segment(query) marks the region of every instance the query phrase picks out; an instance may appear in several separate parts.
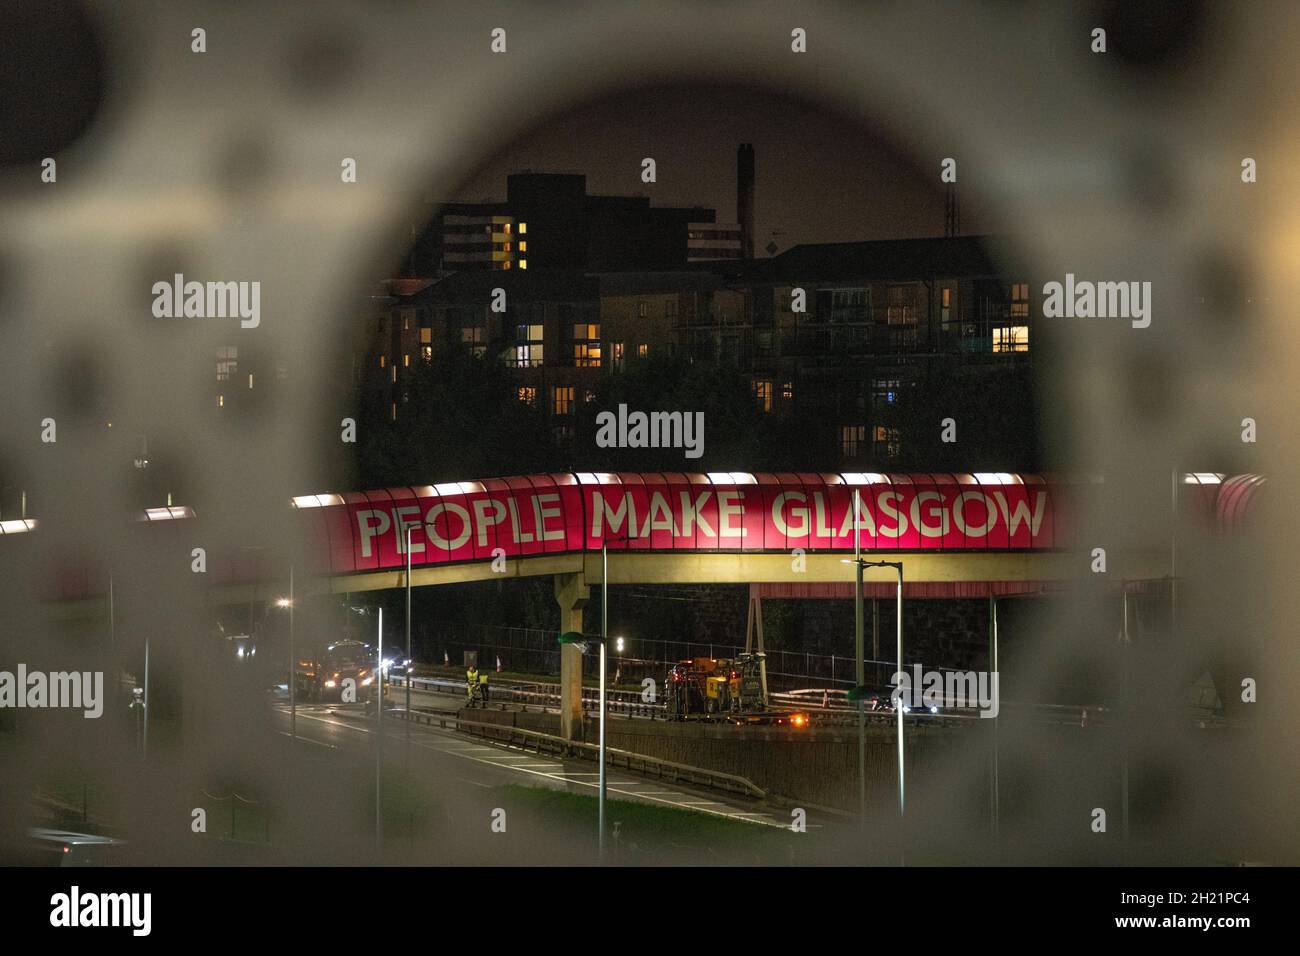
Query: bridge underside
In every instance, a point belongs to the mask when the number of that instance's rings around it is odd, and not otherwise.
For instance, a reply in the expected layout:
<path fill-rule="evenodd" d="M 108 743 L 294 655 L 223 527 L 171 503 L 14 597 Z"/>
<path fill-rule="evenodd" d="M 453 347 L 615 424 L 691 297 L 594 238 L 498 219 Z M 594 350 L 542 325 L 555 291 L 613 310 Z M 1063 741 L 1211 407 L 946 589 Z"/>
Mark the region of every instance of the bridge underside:
<path fill-rule="evenodd" d="M 719 584 L 782 585 L 796 598 L 801 585 L 812 595 L 817 585 L 851 585 L 853 573 L 842 552 L 808 554 L 799 559 L 783 553 L 609 553 L 610 584 Z M 870 560 L 902 561 L 907 584 L 923 586 L 909 593 L 915 597 L 962 597 L 1025 592 L 1035 584 L 1052 585 L 1091 577 L 1090 554 L 1075 552 L 864 552 Z M 506 560 L 505 570 L 493 572 L 490 561 L 412 569 L 411 586 L 420 587 L 540 576 L 575 577 L 588 586 L 601 584 L 601 554 L 593 552 Z M 296 586 L 299 596 L 405 588 L 406 571 L 398 569 L 314 578 L 300 573 Z M 1169 573 L 1167 552 L 1111 553 L 1106 579 L 1112 583 L 1162 579 Z M 245 604 L 288 592 L 288 576 L 282 581 L 219 585 L 206 590 L 206 601 L 213 606 Z M 107 595 L 97 599 L 49 603 L 45 607 L 51 619 L 97 618 L 107 613 Z M 890 569 L 866 569 L 865 586 L 891 585 L 895 577 Z"/>
<path fill-rule="evenodd" d="M 809 554 L 797 560 L 788 554 L 722 553 L 693 553 L 633 554 L 609 553 L 609 584 L 662 584 L 851 583 L 852 569 L 844 563 L 844 552 Z M 1090 575 L 1089 555 L 1071 552 L 874 552 L 864 555 L 871 560 L 902 561 L 907 582 L 979 584 L 985 582 L 1061 582 Z M 488 562 L 413 569 L 410 580 L 413 587 L 547 575 L 580 574 L 587 584 L 601 583 L 601 557 L 599 552 L 508 560 L 504 571 L 493 572 Z M 1168 575 L 1168 553 L 1152 553 L 1141 555 L 1113 555 L 1109 563 L 1109 578 L 1152 579 Z M 337 593 L 406 587 L 405 571 L 397 570 L 343 575 L 330 579 L 330 590 Z M 867 570 L 867 578 L 893 581 L 893 572 L 886 569 Z"/>

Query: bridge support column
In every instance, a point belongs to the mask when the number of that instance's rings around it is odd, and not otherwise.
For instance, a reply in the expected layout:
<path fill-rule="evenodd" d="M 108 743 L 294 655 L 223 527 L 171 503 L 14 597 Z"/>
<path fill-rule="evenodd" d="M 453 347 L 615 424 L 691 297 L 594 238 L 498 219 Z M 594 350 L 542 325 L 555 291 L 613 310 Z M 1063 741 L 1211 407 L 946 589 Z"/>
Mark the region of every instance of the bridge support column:
<path fill-rule="evenodd" d="M 568 740 L 579 739 L 582 731 L 582 652 L 578 647 L 566 644 L 560 647 L 560 734 Z M 590 588 L 580 574 L 556 574 L 554 578 L 554 591 L 560 610 L 560 632 L 573 631 L 584 634 L 583 611 L 590 597 Z"/>

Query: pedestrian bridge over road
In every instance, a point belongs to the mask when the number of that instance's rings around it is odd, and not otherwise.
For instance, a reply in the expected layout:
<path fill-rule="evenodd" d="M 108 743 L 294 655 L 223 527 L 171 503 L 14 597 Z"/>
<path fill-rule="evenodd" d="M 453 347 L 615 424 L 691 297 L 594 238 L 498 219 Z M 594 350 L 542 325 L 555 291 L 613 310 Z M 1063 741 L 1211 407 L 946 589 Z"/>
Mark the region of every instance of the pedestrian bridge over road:
<path fill-rule="evenodd" d="M 908 596 L 971 597 L 1021 592 L 1089 573 L 1089 550 L 1076 541 L 1072 507 L 1081 483 L 1031 474 L 723 473 L 574 473 L 508 477 L 371 491 L 306 495 L 292 498 L 294 568 L 300 587 L 345 592 L 406 587 L 408 562 L 412 587 L 541 575 L 575 576 L 587 583 L 601 581 L 602 546 L 608 551 L 609 583 L 739 583 L 794 596 L 847 586 L 852 577 L 842 560 L 858 547 L 873 559 L 905 562 Z M 206 580 L 219 604 L 266 596 L 265 582 L 287 579 L 287 568 L 262 549 L 242 548 L 236 553 L 209 553 Z M 1247 509 L 1263 480 L 1255 476 L 1184 475 L 1179 506 L 1209 523 L 1234 524 Z M 69 556 L 61 568 L 53 597 L 66 601 L 102 598 L 108 591 L 108 573 Z M 1168 553 L 1112 556 L 1112 577 L 1157 579 L 1169 574 Z M 174 528 L 203 520 L 188 507 L 150 509 L 141 517 Z M 0 521 L 0 542 L 39 537 L 39 520 Z"/>
<path fill-rule="evenodd" d="M 1086 574 L 1089 561 L 1078 553 L 1070 507 L 1079 483 L 1025 473 L 935 474 L 563 473 L 452 483 L 360 493 L 309 495 L 293 499 L 313 565 L 305 571 L 333 579 L 336 591 L 405 586 L 408 558 L 413 586 L 546 574 L 578 574 L 587 581 L 600 581 L 602 545 L 609 555 L 609 583 L 842 583 L 851 578 L 841 560 L 858 546 L 874 559 L 905 560 L 907 581 L 928 596 L 976 596 L 972 588 L 1054 581 Z M 1253 476 L 1186 475 L 1182 505 L 1210 518 L 1226 496 L 1234 501 L 1259 483 Z M 1162 577 L 1168 573 L 1167 553 L 1127 556 L 1125 578 Z"/>

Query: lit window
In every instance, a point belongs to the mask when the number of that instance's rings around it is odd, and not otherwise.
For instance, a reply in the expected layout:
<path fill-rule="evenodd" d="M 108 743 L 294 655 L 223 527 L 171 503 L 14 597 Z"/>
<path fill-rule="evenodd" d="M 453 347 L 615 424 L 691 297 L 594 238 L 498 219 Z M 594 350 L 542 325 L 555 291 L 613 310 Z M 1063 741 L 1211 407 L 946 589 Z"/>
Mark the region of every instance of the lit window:
<path fill-rule="evenodd" d="M 508 235 L 511 233 L 512 227 L 510 223 L 504 223 L 503 226 L 503 232 Z M 508 249 L 508 243 L 507 245 L 507 251 Z"/>
<path fill-rule="evenodd" d="M 221 346 L 216 349 L 216 367 L 217 381 L 227 381 L 237 370 L 237 346 Z"/>
<path fill-rule="evenodd" d="M 254 387 L 254 375 L 250 372 L 248 376 L 248 388 L 251 389 Z"/>
<path fill-rule="evenodd" d="M 431 361 L 432 357 L 432 350 L 431 345 L 422 346 L 421 353 L 422 359 L 425 361 Z"/>
<path fill-rule="evenodd" d="M 386 365 L 386 356 L 382 354 L 379 357 L 379 367 L 384 368 Z"/>
<path fill-rule="evenodd" d="M 782 386 L 782 400 L 789 401 L 793 400 L 794 388 L 792 382 L 785 382 Z"/>
<path fill-rule="evenodd" d="M 519 259 L 519 265 L 520 269 L 527 269 L 527 259 Z M 508 267 L 508 262 L 507 265 Z"/>
<path fill-rule="evenodd" d="M 527 251 L 527 241 L 522 240 L 518 242 L 518 252 L 523 253 Z"/>
<path fill-rule="evenodd" d="M 648 317 L 648 303 L 643 301 L 638 302 L 638 318 L 644 318 Z"/>
<path fill-rule="evenodd" d="M 897 379 L 873 379 L 872 384 L 872 399 L 873 407 L 878 410 L 886 406 L 897 404 L 900 396 L 901 381 Z"/>
<path fill-rule="evenodd" d="M 557 415 L 566 416 L 570 414 L 574 400 L 575 394 L 575 386 L 559 386 L 553 388 L 553 413 Z"/>
<path fill-rule="evenodd" d="M 574 354 L 574 367 L 584 367 L 599 368 L 601 364 L 600 324 L 581 323 L 573 326 Z"/>
<path fill-rule="evenodd" d="M 1028 338 L 1029 331 L 1027 326 L 1011 326 L 993 328 L 993 352 L 1029 352 Z"/>
<path fill-rule="evenodd" d="M 886 457 L 897 457 L 901 449 L 900 430 L 896 427 L 876 426 L 873 431 L 873 438 L 876 445 L 877 453 Z"/>
<path fill-rule="evenodd" d="M 390 366 L 390 378 L 391 382 L 396 383 L 397 379 L 397 365 Z"/>
<path fill-rule="evenodd" d="M 392 402 L 390 410 L 390 419 L 395 421 L 397 417 L 397 402 Z"/>
<path fill-rule="evenodd" d="M 624 366 L 624 342 L 612 343 L 612 350 L 613 368 L 621 370 Z"/>
<path fill-rule="evenodd" d="M 217 397 L 217 407 L 224 407 L 224 395 L 219 394 Z"/>
<path fill-rule="evenodd" d="M 753 382 L 754 393 L 761 407 L 764 412 L 770 412 L 772 408 L 773 383 L 768 380 L 757 380 Z"/>
<path fill-rule="evenodd" d="M 428 327 L 424 327 L 420 329 L 420 342 L 423 344 L 431 343 L 431 339 L 432 329 Z"/>
<path fill-rule="evenodd" d="M 1012 285 L 1012 297 L 1010 313 L 1013 319 L 1027 319 L 1029 315 L 1029 283 L 1017 283 Z"/>
<path fill-rule="evenodd" d="M 532 386 L 520 386 L 518 389 L 518 397 L 520 402 L 527 405 L 532 406 L 536 406 L 537 388 Z"/>
<path fill-rule="evenodd" d="M 917 321 L 917 284 L 891 285 L 887 290 L 887 322 L 891 325 L 914 325 Z"/>
<path fill-rule="evenodd" d="M 638 356 L 643 358 L 648 356 L 648 344 L 644 343 L 640 343 L 637 347 L 637 352 Z"/>
<path fill-rule="evenodd" d="M 843 425 L 841 429 L 841 447 L 843 458 L 857 458 L 860 452 L 860 447 L 865 441 L 866 430 L 864 425 Z"/>
<path fill-rule="evenodd" d="M 527 233 L 527 222 L 521 222 L 517 225 L 519 226 L 518 231 L 519 234 L 522 235 Z"/>
<path fill-rule="evenodd" d="M 543 327 L 540 323 L 529 325 L 517 325 L 516 330 L 516 343 L 513 364 L 517 367 L 536 367 L 543 365 Z"/>

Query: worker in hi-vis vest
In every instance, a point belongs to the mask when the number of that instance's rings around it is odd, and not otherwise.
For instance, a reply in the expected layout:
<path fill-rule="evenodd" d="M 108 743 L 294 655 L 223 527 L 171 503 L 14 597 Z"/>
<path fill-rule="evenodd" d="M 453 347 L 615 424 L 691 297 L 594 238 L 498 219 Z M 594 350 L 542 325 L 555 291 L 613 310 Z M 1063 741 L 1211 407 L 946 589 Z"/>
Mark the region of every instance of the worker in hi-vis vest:
<path fill-rule="evenodd" d="M 482 693 L 482 699 L 485 706 L 489 701 L 489 682 L 488 671 L 480 672 L 479 681 Z"/>
<path fill-rule="evenodd" d="M 479 675 L 475 664 L 471 664 L 467 670 L 467 702 L 472 703 L 473 696 L 475 687 L 479 684 Z"/>

